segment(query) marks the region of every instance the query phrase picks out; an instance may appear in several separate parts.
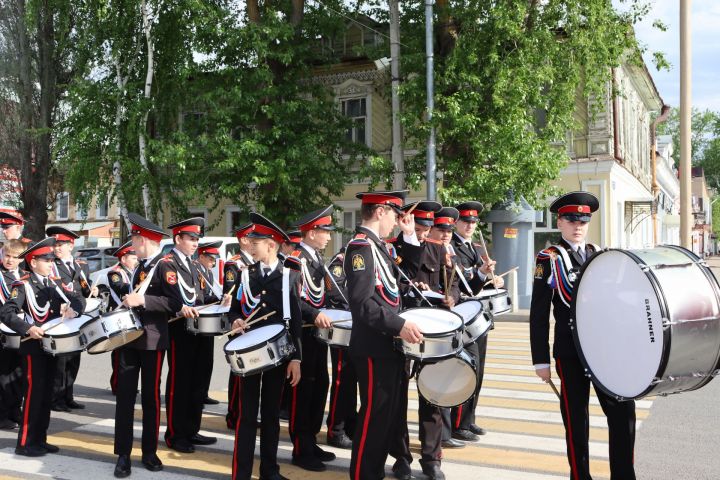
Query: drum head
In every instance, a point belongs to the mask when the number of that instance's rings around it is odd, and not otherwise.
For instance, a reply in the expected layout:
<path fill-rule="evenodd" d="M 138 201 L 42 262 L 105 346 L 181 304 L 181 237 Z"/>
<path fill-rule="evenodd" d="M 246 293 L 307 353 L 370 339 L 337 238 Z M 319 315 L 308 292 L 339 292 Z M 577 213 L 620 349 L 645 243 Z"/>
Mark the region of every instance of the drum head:
<path fill-rule="evenodd" d="M 144 334 L 144 329 L 133 330 L 120 333 L 96 343 L 91 346 L 87 347 L 87 352 L 90 354 L 95 354 L 106 353 L 128 344 L 140 337 Z"/>
<path fill-rule="evenodd" d="M 47 331 L 51 328 L 53 329 L 49 331 L 48 335 L 53 336 L 58 336 L 75 333 L 78 333 L 81 327 L 89 321 L 93 320 L 93 317 L 84 315 L 70 319 L 57 318 L 46 322 L 42 325 L 42 330 Z"/>
<path fill-rule="evenodd" d="M 96 310 L 100 308 L 101 303 L 100 299 L 96 298 L 87 298 L 86 301 L 86 305 L 84 311 L 85 312 L 91 312 Z"/>
<path fill-rule="evenodd" d="M 19 334 L 11 329 L 3 323 L 0 323 L 0 332 L 10 335 L 19 335 Z"/>
<path fill-rule="evenodd" d="M 457 314 L 451 311 L 431 308 L 413 308 L 400 313 L 400 316 L 417 324 L 422 333 L 427 335 L 447 333 L 460 329 L 463 324 L 462 318 Z"/>
<path fill-rule="evenodd" d="M 205 307 L 200 306 L 199 312 L 200 316 L 214 316 L 219 314 L 228 313 L 230 309 L 230 306 L 223 306 L 219 305 L 213 305 Z"/>
<path fill-rule="evenodd" d="M 243 350 L 249 347 L 260 344 L 271 339 L 283 331 L 285 327 L 280 324 L 271 324 L 254 329 L 246 332 L 236 338 L 231 340 L 225 345 L 224 350 L 228 352 Z"/>
<path fill-rule="evenodd" d="M 467 353 L 463 352 L 458 356 L 442 360 L 436 363 L 424 364 L 417 377 L 418 392 L 431 404 L 442 407 L 452 407 L 462 404 L 472 396 L 476 387 L 477 378 Z"/>
<path fill-rule="evenodd" d="M 340 321 L 349 320 L 351 325 L 352 319 L 351 312 L 346 310 L 332 309 L 321 309 L 321 312 L 328 316 L 333 322 Z M 344 326 L 346 324 L 343 322 Z"/>
<path fill-rule="evenodd" d="M 472 301 L 467 301 L 455 306 L 451 310 L 461 316 L 466 324 L 471 321 L 475 318 L 482 312 L 483 308 L 481 301 L 471 300 Z"/>
<path fill-rule="evenodd" d="M 621 250 L 610 250 L 596 255 L 586 264 L 581 278 L 576 288 L 574 303 L 574 316 L 576 320 L 575 339 L 581 356 L 594 377 L 593 381 L 612 394 L 627 398 L 636 398 L 647 390 L 661 367 L 664 343 L 660 302 L 661 296 L 633 256 Z"/>
<path fill-rule="evenodd" d="M 507 290 L 501 288 L 497 289 L 491 288 L 482 290 L 475 296 L 476 298 L 485 299 L 493 297 L 497 295 L 498 296 L 507 295 Z"/>

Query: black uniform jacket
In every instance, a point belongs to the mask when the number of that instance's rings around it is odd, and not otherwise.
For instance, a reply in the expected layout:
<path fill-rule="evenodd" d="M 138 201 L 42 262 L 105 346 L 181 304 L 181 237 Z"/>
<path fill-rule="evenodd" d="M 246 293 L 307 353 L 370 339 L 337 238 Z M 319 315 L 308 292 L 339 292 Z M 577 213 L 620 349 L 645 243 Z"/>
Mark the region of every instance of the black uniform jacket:
<path fill-rule="evenodd" d="M 89 268 L 86 262 L 77 260 L 73 260 L 73 273 L 69 270 L 65 262 L 59 258 L 55 258 L 54 263 L 59 277 L 56 281 L 65 292 L 71 291 L 80 292 L 83 297 L 87 298 L 90 294 L 91 287 L 88 282 L 89 274 Z"/>
<path fill-rule="evenodd" d="M 577 357 L 577 352 L 570 327 L 571 309 L 563 303 L 555 287 L 559 279 L 551 279 L 551 263 L 558 254 L 553 246 L 540 252 L 536 261 L 533 289 L 530 310 L 530 331 L 532 358 L 533 364 L 550 364 L 549 334 L 550 324 L 549 320 L 551 303 L 555 320 L 555 327 L 553 347 L 553 358 L 560 358 Z M 583 263 L 582 259 L 565 240 L 561 240 L 560 245 L 567 251 L 572 263 L 572 268 L 577 274 Z M 588 258 L 595 253 L 594 248 L 591 244 L 586 244 L 586 254 Z"/>
<path fill-rule="evenodd" d="M 43 285 L 35 274 L 29 273 L 20 280 L 13 283 L 10 298 L 0 309 L 0 321 L 16 332 L 25 336 L 31 325 L 25 321 L 25 314 L 32 316 L 31 310 L 27 303 L 25 284 L 29 286 L 29 290 L 34 296 L 36 304 L 41 308 L 45 307 L 49 301 L 50 307 L 49 312 L 45 318 L 41 319 L 34 318 L 34 325 L 39 326 L 48 321 L 60 317 L 61 305 L 67 302 L 57 290 L 57 284 L 51 281 L 47 288 Z M 85 310 L 85 299 L 76 292 L 63 292 L 70 302 L 70 307 L 80 315 Z M 20 353 L 25 353 L 29 350 L 25 346 L 32 342 L 21 344 Z"/>
<path fill-rule="evenodd" d="M 202 305 L 209 304 L 221 301 L 217 296 L 212 288 L 214 281 L 214 276 L 211 270 L 207 269 L 199 262 L 195 260 L 194 264 L 198 274 L 197 283 L 198 281 L 199 288 L 202 292 Z"/>
<path fill-rule="evenodd" d="M 460 272 L 462 272 L 468 285 L 473 290 L 469 293 L 463 282 L 460 283 L 460 287 L 463 293 L 469 296 L 475 295 L 479 293 L 487 279 L 487 276 L 479 272 L 478 268 L 485 264 L 482 258 L 483 252 L 482 247 L 471 242 L 471 248 L 457 233 L 453 233 L 451 244 L 456 254 L 455 259 L 459 262 Z"/>
<path fill-rule="evenodd" d="M 249 288 L 251 296 L 258 299 L 257 312 L 252 318 L 259 318 L 273 311 L 273 315 L 257 323 L 250 326 L 250 330 L 269 324 L 278 324 L 283 322 L 282 264 L 278 262 L 278 267 L 266 277 L 260 269 L 260 263 L 258 262 L 248 267 Z M 302 327 L 302 315 L 296 287 L 294 288 L 298 281 L 296 277 L 298 273 L 290 270 L 289 284 L 290 290 L 290 308 L 289 331 L 295 350 L 290 359 L 295 360 L 302 360 L 302 347 L 301 343 Z M 231 322 L 239 318 L 245 319 L 252 313 L 244 297 L 244 288 L 241 274 L 234 279 L 234 287 L 229 317 Z"/>
<path fill-rule="evenodd" d="M 162 256 L 158 254 L 148 262 L 142 261 L 135 270 L 132 281 L 133 289 L 137 288 L 146 278 L 156 263 L 157 265 L 151 281 L 144 295 L 145 303 L 144 307 L 137 307 L 133 310 L 139 314 L 142 323 L 145 328 L 145 334 L 129 344 L 128 347 L 143 350 L 165 350 L 169 347 L 168 326 L 168 319 L 178 314 L 183 305 L 178 286 L 178 271 L 171 255 Z"/>
<path fill-rule="evenodd" d="M 223 271 L 223 294 L 228 293 L 239 276 L 242 269 L 246 268 L 255 263 L 251 256 L 247 252 L 240 250 L 238 254 L 232 257 L 224 264 Z"/>
<path fill-rule="evenodd" d="M 0 263 L 0 274 L 1 272 L 0 282 L 3 282 L 0 286 L 0 304 L 4 304 L 10 297 L 12 289 L 13 284 L 23 277 L 29 273 L 19 267 L 17 271 L 19 273 L 17 278 L 8 270 Z"/>
<path fill-rule="evenodd" d="M 401 310 L 400 298 L 394 299 L 388 296 L 376 283 L 375 263 L 371 248 L 371 243 L 375 246 L 381 258 L 388 267 L 393 278 L 397 280 L 399 276 L 397 266 L 387 250 L 386 246 L 372 230 L 360 226 L 354 239 L 348 243 L 345 255 L 344 266 L 348 296 L 353 322 L 349 351 L 354 356 L 378 358 L 386 358 L 402 355 L 393 345 L 393 337 L 399 334 L 405 321 L 399 314 Z"/>
<path fill-rule="evenodd" d="M 130 283 L 133 273 L 122 264 L 118 263 L 110 269 L 107 273 L 108 286 L 121 301 L 123 296 L 130 293 Z M 117 303 L 111 295 L 109 304 L 111 308 L 118 307 Z"/>
<path fill-rule="evenodd" d="M 349 310 L 349 306 L 346 301 L 348 297 L 346 286 L 346 279 L 343 267 L 344 259 L 344 250 L 334 256 L 330 261 L 328 265 L 328 270 L 332 276 L 331 287 L 326 293 L 327 303 L 328 307 L 338 309 Z"/>
<path fill-rule="evenodd" d="M 300 263 L 304 260 L 313 283 L 318 287 L 325 283 L 323 287 L 326 293 L 328 288 L 324 266 L 318 259 L 316 255 L 310 254 L 303 246 L 299 246 L 285 261 L 285 266 L 294 270 L 298 273 L 295 277 L 297 282 L 296 287 L 300 301 L 300 308 L 302 312 L 303 323 L 310 324 L 314 324 L 315 319 L 320 312 L 320 309 L 325 307 L 326 299 L 324 298 L 320 301 L 318 306 L 314 306 L 300 295 L 303 287 L 303 277 L 300 268 Z"/>

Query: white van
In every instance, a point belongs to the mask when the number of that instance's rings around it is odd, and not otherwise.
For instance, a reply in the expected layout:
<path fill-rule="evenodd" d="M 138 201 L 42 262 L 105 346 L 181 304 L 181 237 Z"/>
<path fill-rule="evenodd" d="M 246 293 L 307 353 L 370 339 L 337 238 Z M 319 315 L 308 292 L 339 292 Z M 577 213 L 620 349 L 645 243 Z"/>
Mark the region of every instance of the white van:
<path fill-rule="evenodd" d="M 237 254 L 240 249 L 238 241 L 236 237 L 204 237 L 200 239 L 200 243 L 206 243 L 223 241 L 219 249 L 220 254 L 219 259 L 213 270 L 214 279 L 217 281 L 221 278 L 219 270 L 227 259 Z M 113 266 L 94 272 L 90 274 L 90 283 L 97 286 L 99 290 L 99 297 L 101 300 L 101 312 L 106 312 L 110 297 L 107 274 Z M 165 238 L 160 243 L 161 251 L 160 255 L 166 255 L 175 247 L 172 238 Z"/>

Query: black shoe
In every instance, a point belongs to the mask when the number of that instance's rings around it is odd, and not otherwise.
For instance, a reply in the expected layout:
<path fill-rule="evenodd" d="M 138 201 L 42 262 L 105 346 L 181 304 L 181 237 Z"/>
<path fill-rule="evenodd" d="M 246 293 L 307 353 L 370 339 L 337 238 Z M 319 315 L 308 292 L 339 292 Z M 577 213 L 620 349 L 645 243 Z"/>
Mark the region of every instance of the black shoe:
<path fill-rule="evenodd" d="M 334 453 L 324 450 L 317 445 L 315 445 L 313 451 L 314 455 L 322 462 L 328 462 L 332 461 L 336 459 L 336 455 Z"/>
<path fill-rule="evenodd" d="M 283 476 L 279 473 L 277 473 L 267 476 L 262 476 L 262 474 L 259 478 L 259 480 L 289 480 L 288 478 Z"/>
<path fill-rule="evenodd" d="M 52 406 L 52 410 L 58 412 L 70 412 L 70 408 L 66 405 L 62 404 L 57 404 Z"/>
<path fill-rule="evenodd" d="M 190 443 L 194 445 L 209 445 L 214 444 L 218 441 L 216 437 L 211 437 L 202 435 L 198 433 L 199 434 L 192 435 L 189 439 Z"/>
<path fill-rule="evenodd" d="M 44 456 L 48 451 L 41 447 L 29 446 L 24 447 L 16 447 L 14 454 L 29 457 L 37 457 Z"/>
<path fill-rule="evenodd" d="M 468 428 L 468 430 L 474 434 L 479 435 L 484 435 L 486 434 L 486 430 L 474 424 L 471 424 Z"/>
<path fill-rule="evenodd" d="M 403 480 L 410 480 L 416 478 L 412 475 L 412 471 L 410 465 L 404 460 L 397 460 L 392 468 L 393 476 L 398 479 Z"/>
<path fill-rule="evenodd" d="M 321 472 L 326 470 L 327 466 L 317 458 L 313 457 L 292 457 L 292 464 L 309 471 Z"/>
<path fill-rule="evenodd" d="M 155 472 L 163 470 L 163 465 L 161 461 L 156 454 L 142 455 L 142 463 L 146 469 L 150 471 Z"/>
<path fill-rule="evenodd" d="M 289 412 L 286 408 L 282 408 L 279 413 L 279 417 L 281 420 L 285 420 L 288 421 L 289 419 Z"/>
<path fill-rule="evenodd" d="M 53 445 L 46 442 L 41 445 L 41 447 L 45 449 L 47 453 L 49 453 L 54 454 L 59 452 L 60 448 L 54 445 Z"/>
<path fill-rule="evenodd" d="M 114 476 L 117 478 L 124 478 L 130 476 L 131 472 L 131 466 L 130 459 L 129 455 L 119 455 L 114 472 Z"/>
<path fill-rule="evenodd" d="M 85 405 L 79 403 L 74 400 L 70 400 L 72 401 L 67 402 L 67 407 L 70 409 L 84 409 L 85 407 Z"/>
<path fill-rule="evenodd" d="M 342 434 L 330 436 L 329 434 L 327 437 L 327 443 L 328 445 L 343 449 L 352 449 L 352 441 L 346 434 L 342 433 Z"/>
<path fill-rule="evenodd" d="M 220 402 L 210 397 L 206 397 L 203 403 L 206 405 L 216 405 L 220 403 Z"/>
<path fill-rule="evenodd" d="M 475 441 L 479 440 L 479 436 L 471 432 L 470 430 L 461 429 L 452 432 L 452 438 L 459 440 L 466 441 Z"/>
<path fill-rule="evenodd" d="M 442 441 L 442 448 L 446 448 L 450 449 L 457 448 L 463 448 L 465 447 L 465 443 L 461 441 L 451 438 L 452 439 Z"/>
<path fill-rule="evenodd" d="M 427 476 L 429 480 L 445 480 L 445 475 L 441 470 L 439 465 L 433 465 L 423 465 L 422 468 L 423 473 Z"/>
<path fill-rule="evenodd" d="M 195 453 L 195 448 L 189 441 L 185 440 L 177 440 L 172 442 L 166 439 L 166 445 L 171 449 L 183 453 Z"/>
<path fill-rule="evenodd" d="M 5 430 L 12 430 L 18 427 L 18 424 L 14 421 L 8 418 L 5 418 L 7 419 L 0 420 L 0 429 Z"/>

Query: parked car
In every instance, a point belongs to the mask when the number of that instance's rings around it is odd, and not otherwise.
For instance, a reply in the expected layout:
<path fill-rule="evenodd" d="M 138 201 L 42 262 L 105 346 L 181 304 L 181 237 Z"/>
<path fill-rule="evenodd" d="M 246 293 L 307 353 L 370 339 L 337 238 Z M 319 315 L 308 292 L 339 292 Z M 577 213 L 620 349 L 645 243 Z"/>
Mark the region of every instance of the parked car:
<path fill-rule="evenodd" d="M 108 266 L 96 271 L 91 270 L 90 281 L 92 285 L 96 285 L 99 290 L 99 297 L 101 300 L 101 313 L 107 311 L 110 299 L 110 294 L 107 275 L 108 271 L 118 262 L 114 257 L 110 256 Z M 220 277 L 218 273 L 225 260 L 237 254 L 240 248 L 237 238 L 233 237 L 205 237 L 201 239 L 201 243 L 219 241 L 223 241 L 220 250 L 220 259 L 223 261 L 218 261 L 213 271 L 214 277 L 217 281 Z M 160 255 L 166 255 L 173 249 L 174 244 L 172 239 L 167 238 L 162 240 L 160 244 L 161 250 Z"/>
<path fill-rule="evenodd" d="M 74 258 L 85 261 L 88 265 L 89 271 L 91 273 L 107 268 L 117 262 L 114 256 L 107 254 L 108 247 L 91 247 L 77 249 L 74 254 Z"/>

